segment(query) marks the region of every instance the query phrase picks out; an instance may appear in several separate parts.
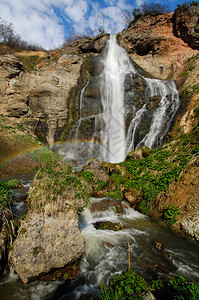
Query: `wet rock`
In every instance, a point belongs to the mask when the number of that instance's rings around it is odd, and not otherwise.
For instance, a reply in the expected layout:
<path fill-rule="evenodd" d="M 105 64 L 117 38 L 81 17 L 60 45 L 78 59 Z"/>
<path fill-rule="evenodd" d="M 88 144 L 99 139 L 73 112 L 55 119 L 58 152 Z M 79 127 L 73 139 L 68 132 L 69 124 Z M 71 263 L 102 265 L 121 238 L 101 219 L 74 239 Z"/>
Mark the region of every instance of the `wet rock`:
<path fill-rule="evenodd" d="M 111 243 L 107 242 L 104 242 L 103 245 L 105 248 L 110 248 L 114 247 Z"/>
<path fill-rule="evenodd" d="M 97 229 L 106 230 L 110 230 L 115 231 L 124 230 L 124 227 L 122 223 L 113 223 L 109 221 L 98 221 L 100 222 L 96 222 L 94 225 L 95 228 Z"/>
<path fill-rule="evenodd" d="M 124 209 L 129 206 L 126 205 L 128 204 L 122 203 L 122 202 L 110 199 L 105 199 L 91 204 L 90 209 L 90 210 L 92 213 L 97 212 L 103 212 L 107 210 L 114 210 L 116 214 L 120 214 L 124 213 Z"/>
<path fill-rule="evenodd" d="M 149 100 L 149 102 L 146 106 L 146 108 L 150 110 L 154 109 L 158 107 L 161 100 L 161 96 L 159 96 L 155 95 L 157 96 L 152 96 Z"/>

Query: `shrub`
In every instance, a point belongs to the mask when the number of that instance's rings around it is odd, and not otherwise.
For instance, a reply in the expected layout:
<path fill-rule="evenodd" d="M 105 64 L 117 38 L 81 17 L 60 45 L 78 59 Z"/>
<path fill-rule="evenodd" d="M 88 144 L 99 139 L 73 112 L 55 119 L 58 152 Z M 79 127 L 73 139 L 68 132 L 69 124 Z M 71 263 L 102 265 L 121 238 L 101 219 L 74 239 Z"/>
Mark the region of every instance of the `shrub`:
<path fill-rule="evenodd" d="M 151 3 L 144 2 L 140 7 L 139 9 L 134 9 L 133 12 L 134 20 L 141 18 L 139 17 L 141 16 L 152 15 L 154 16 L 166 13 L 169 13 L 170 11 L 169 7 L 166 5 L 165 5 L 158 3 L 153 2 Z"/>

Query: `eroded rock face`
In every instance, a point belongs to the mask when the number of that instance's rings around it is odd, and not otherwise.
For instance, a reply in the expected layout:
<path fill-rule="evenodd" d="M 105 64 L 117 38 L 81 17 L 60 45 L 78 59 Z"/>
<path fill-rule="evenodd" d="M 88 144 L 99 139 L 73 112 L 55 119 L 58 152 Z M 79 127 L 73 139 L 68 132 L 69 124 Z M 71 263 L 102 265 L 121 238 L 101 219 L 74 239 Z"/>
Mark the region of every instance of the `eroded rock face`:
<path fill-rule="evenodd" d="M 0 71 L 1 77 L 0 81 L 1 85 L 0 96 L 0 105 L 1 103 L 0 113 L 7 116 L 17 119 L 18 123 L 23 123 L 25 127 L 35 134 L 44 142 L 52 146 L 55 140 L 57 140 L 60 135 L 63 128 L 67 123 L 68 113 L 67 99 L 69 95 L 70 90 L 75 86 L 80 75 L 80 70 L 83 59 L 77 55 L 70 55 L 64 54 L 56 62 L 40 64 L 36 66 L 34 71 L 28 73 L 23 71 L 23 65 L 14 55 L 9 55 L 1 56 L 0 65 Z"/>
<path fill-rule="evenodd" d="M 13 245 L 12 256 L 12 262 L 14 269 L 18 274 L 24 283 L 26 283 L 30 280 L 47 273 L 51 270 L 60 268 L 80 257 L 84 250 L 84 243 L 79 229 L 78 228 L 78 221 L 77 214 L 71 210 L 66 213 L 61 212 L 55 217 L 47 217 L 37 213 L 29 214 L 28 219 L 20 228 L 18 237 Z"/>
<path fill-rule="evenodd" d="M 173 35 L 173 14 L 163 14 L 165 15 L 153 16 L 145 16 L 140 18 L 136 21 L 131 23 L 130 27 L 123 30 L 118 36 L 120 45 L 126 49 L 132 59 L 141 67 L 156 78 L 163 79 L 176 79 L 178 74 L 181 72 L 183 67 L 186 63 L 188 58 L 192 57 L 197 52 L 187 46 L 189 45 L 180 38 Z"/>
<path fill-rule="evenodd" d="M 196 6 L 189 6 L 189 7 L 185 9 L 181 9 L 179 8 L 175 10 L 174 15 L 174 34 L 178 37 L 179 37 L 191 47 L 191 48 L 199 50 L 199 8 Z"/>

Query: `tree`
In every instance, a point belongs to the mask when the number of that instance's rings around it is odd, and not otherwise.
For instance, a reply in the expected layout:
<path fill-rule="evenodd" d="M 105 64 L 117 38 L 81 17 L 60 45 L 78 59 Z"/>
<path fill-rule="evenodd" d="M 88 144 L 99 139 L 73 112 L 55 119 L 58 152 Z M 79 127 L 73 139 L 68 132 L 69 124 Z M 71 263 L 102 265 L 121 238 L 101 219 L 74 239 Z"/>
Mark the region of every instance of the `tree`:
<path fill-rule="evenodd" d="M 0 17 L 0 42 L 5 43 L 7 43 L 11 35 L 14 35 L 14 32 L 12 23 L 9 23 L 4 20 Z"/>
<path fill-rule="evenodd" d="M 166 5 L 165 5 L 158 3 L 153 3 L 155 2 L 149 3 L 145 2 L 139 7 L 141 8 L 135 9 L 133 10 L 133 14 L 134 20 L 136 20 L 142 16 L 148 15 L 152 15 L 154 16 L 166 13 L 169 13 L 170 11 L 169 7 Z"/>

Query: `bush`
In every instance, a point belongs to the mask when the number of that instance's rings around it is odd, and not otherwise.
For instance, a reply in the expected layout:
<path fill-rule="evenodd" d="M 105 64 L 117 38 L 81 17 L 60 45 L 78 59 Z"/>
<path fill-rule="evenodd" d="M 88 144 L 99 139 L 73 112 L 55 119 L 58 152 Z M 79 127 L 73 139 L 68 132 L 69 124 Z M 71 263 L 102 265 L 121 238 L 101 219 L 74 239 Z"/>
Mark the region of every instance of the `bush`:
<path fill-rule="evenodd" d="M 151 15 L 155 16 L 158 15 L 166 13 L 169 13 L 170 11 L 169 7 L 166 5 L 165 5 L 158 3 L 148 3 L 146 2 L 142 4 L 139 9 L 134 9 L 133 12 L 134 20 L 138 19 L 140 16 Z"/>
<path fill-rule="evenodd" d="M 188 2 L 186 2 L 180 5 L 177 5 L 177 9 L 174 11 L 184 11 L 188 9 L 189 7 L 193 6 L 198 7 L 199 6 L 199 2 L 197 1 L 191 1 L 193 2 L 190 1 Z"/>
<path fill-rule="evenodd" d="M 142 293 L 144 292 L 161 289 L 163 286 L 162 281 L 160 280 L 148 282 L 141 276 L 138 274 L 133 270 L 127 270 L 120 274 L 114 275 L 110 282 L 110 287 L 109 291 L 107 288 L 107 290 L 102 287 L 101 292 L 98 299 L 104 299 L 108 300 L 117 299 L 123 300 L 124 299 L 142 299 Z"/>

